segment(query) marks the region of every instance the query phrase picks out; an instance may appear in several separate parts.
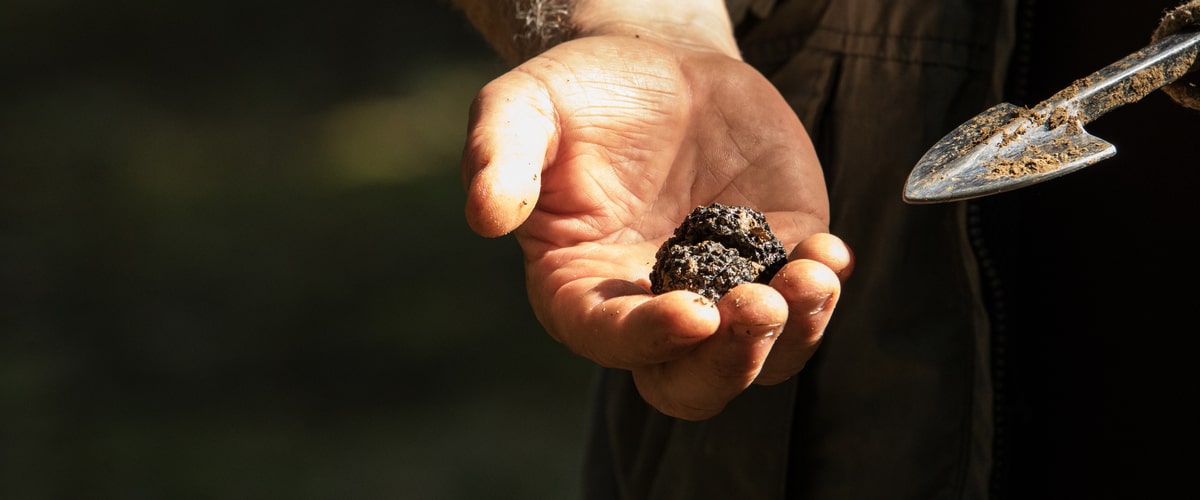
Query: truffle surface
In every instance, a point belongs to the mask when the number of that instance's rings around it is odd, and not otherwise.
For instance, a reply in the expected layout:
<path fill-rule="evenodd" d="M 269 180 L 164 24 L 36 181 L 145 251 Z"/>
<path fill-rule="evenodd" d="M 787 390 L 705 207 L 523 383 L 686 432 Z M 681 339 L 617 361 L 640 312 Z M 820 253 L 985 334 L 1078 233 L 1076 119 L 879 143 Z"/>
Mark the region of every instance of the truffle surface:
<path fill-rule="evenodd" d="M 650 276 L 651 292 L 658 294 L 676 290 L 691 290 L 715 302 L 733 287 L 748 282 L 767 283 L 786 262 L 787 254 L 782 243 L 771 231 L 763 214 L 752 208 L 715 203 L 695 208 L 657 251 L 655 263 Z"/>

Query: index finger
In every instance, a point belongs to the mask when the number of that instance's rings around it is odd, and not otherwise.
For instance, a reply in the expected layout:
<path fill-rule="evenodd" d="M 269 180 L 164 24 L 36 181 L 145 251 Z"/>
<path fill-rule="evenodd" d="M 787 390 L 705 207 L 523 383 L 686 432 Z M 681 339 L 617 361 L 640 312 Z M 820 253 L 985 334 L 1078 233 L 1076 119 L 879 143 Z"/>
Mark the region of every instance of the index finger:
<path fill-rule="evenodd" d="M 636 283 L 617 279 L 595 277 L 574 280 L 558 289 L 549 305 L 552 316 L 543 319 L 551 336 L 579 354 L 605 367 L 631 369 L 665 362 L 679 357 L 715 332 L 720 322 L 720 316 L 715 305 L 693 292 L 678 291 L 652 296 Z"/>

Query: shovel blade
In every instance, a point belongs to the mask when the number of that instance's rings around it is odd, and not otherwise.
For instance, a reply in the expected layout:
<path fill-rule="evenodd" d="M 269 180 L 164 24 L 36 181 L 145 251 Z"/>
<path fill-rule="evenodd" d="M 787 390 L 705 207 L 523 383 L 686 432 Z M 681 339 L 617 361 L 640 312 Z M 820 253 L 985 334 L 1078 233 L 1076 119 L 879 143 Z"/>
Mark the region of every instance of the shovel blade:
<path fill-rule="evenodd" d="M 987 110 L 948 134 L 924 155 L 910 175 L 903 194 L 906 202 L 916 204 L 964 200 L 1016 189 L 1064 175 L 1113 156 L 1116 152 L 1113 145 L 1086 132 L 1078 121 L 1063 121 L 1057 124 L 1009 103 L 1002 103 Z"/>

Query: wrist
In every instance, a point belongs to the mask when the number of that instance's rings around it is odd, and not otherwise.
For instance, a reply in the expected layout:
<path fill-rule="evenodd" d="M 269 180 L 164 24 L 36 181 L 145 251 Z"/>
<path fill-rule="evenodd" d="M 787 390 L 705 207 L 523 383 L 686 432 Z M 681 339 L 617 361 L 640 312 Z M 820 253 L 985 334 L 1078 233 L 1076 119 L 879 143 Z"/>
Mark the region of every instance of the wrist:
<path fill-rule="evenodd" d="M 477 31 L 499 55 L 511 64 L 518 64 L 557 44 L 572 38 L 575 32 L 572 21 L 573 10 L 579 0 L 451 0 L 453 5 L 458 8 Z"/>
<path fill-rule="evenodd" d="M 736 59 L 741 59 L 724 0 L 664 0 L 658 1 L 636 0 L 576 0 L 571 16 L 572 36 L 577 37 L 601 35 L 624 35 L 721 53 Z"/>
<path fill-rule="evenodd" d="M 668 44 L 712 51 L 740 59 L 739 53 L 724 0 L 452 0 L 453 4 L 463 11 L 470 22 L 502 57 L 513 64 L 518 64 L 560 43 L 577 37 L 603 35 L 641 37 Z"/>
<path fill-rule="evenodd" d="M 514 36 L 514 41 L 521 51 L 520 59 L 527 59 L 576 36 L 576 25 L 574 21 L 574 11 L 580 0 L 510 0 L 515 2 L 515 17 L 520 27 Z"/>

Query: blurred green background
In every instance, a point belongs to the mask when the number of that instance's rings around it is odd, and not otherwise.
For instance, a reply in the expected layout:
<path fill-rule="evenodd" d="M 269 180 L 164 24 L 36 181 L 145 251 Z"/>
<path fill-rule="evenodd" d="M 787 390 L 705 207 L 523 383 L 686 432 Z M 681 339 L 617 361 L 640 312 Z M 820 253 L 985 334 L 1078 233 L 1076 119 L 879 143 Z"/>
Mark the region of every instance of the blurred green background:
<path fill-rule="evenodd" d="M 458 164 L 470 98 L 505 68 L 446 0 L 327 2 L 263 0 L 202 2 L 7 0 L 0 16 L 0 295 L 0 499 L 562 499 L 576 497 L 592 368 L 544 334 L 526 303 L 519 249 L 511 238 L 485 239 L 472 235 L 463 220 Z"/>

